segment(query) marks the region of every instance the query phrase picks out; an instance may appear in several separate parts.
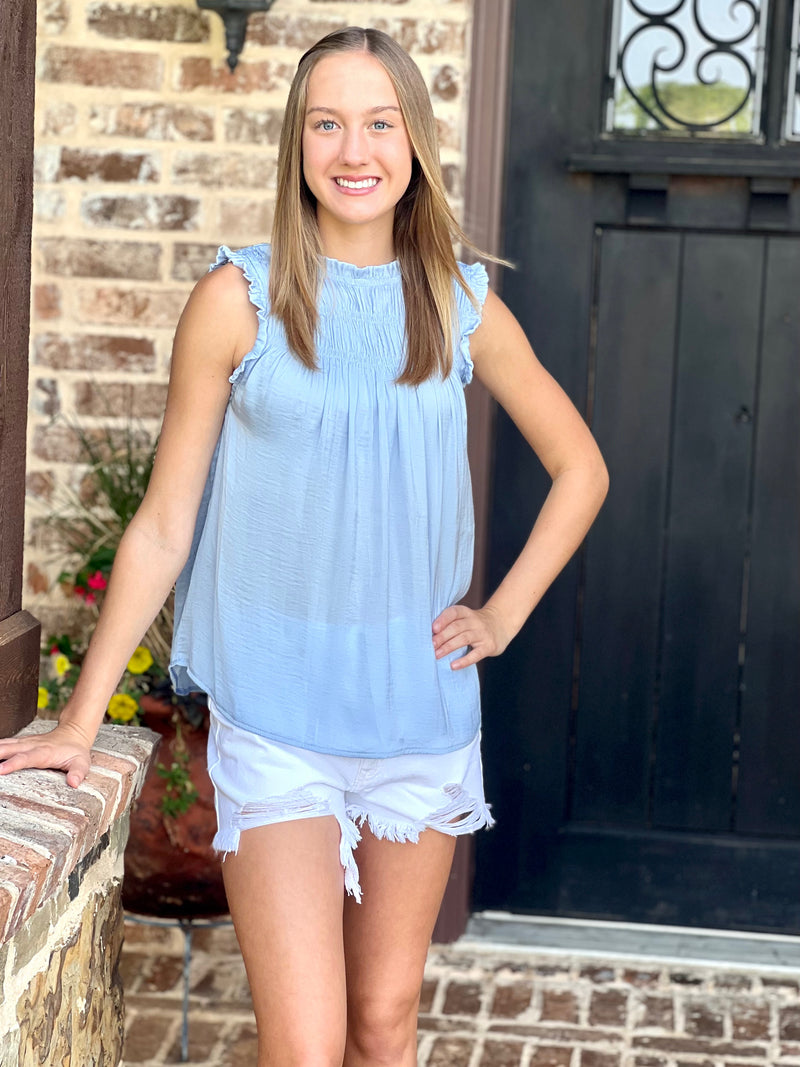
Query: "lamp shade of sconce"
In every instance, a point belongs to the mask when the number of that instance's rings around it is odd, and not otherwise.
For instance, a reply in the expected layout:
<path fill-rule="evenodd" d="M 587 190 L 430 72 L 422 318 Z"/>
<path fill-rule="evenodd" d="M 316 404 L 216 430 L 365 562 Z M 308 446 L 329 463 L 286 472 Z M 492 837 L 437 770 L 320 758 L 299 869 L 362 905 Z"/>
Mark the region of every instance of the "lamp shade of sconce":
<path fill-rule="evenodd" d="M 226 46 L 228 50 L 227 61 L 230 71 L 234 71 L 244 45 L 248 16 L 252 13 L 260 11 L 268 12 L 275 0 L 197 0 L 198 8 L 216 11 L 222 19 L 225 27 Z"/>

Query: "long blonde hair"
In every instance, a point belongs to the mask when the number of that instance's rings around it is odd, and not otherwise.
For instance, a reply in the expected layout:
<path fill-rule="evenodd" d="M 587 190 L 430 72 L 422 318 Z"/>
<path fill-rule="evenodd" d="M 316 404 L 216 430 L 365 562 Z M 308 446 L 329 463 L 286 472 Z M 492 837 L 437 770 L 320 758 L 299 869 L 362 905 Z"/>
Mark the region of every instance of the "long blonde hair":
<path fill-rule="evenodd" d="M 322 249 L 316 217 L 316 201 L 303 176 L 302 143 L 309 77 L 316 63 L 324 56 L 351 51 L 365 51 L 381 62 L 395 89 L 412 148 L 412 175 L 408 188 L 395 208 L 394 247 L 401 271 L 406 320 L 407 358 L 397 383 L 417 385 L 438 372 L 445 378 L 452 368 L 456 311 L 453 279 L 475 305 L 475 298 L 458 267 L 453 247 L 455 241 L 483 256 L 462 231 L 448 204 L 441 173 L 436 126 L 429 95 L 419 68 L 394 40 L 380 30 L 351 27 L 326 35 L 302 56 L 289 93 L 279 145 L 277 192 L 269 288 L 272 313 L 283 323 L 290 348 L 307 367 L 316 368 L 315 336 L 318 322 L 318 301 Z"/>

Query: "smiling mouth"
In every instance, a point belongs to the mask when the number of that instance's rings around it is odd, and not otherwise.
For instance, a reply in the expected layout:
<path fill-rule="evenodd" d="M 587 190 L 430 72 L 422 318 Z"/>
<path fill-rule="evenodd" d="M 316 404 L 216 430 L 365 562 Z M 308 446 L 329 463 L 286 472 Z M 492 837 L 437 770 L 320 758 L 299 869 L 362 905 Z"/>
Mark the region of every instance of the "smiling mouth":
<path fill-rule="evenodd" d="M 337 185 L 344 188 L 353 189 L 359 189 L 372 188 L 376 186 L 380 179 L 373 177 L 361 179 L 355 181 L 338 177 L 334 179 Z"/>

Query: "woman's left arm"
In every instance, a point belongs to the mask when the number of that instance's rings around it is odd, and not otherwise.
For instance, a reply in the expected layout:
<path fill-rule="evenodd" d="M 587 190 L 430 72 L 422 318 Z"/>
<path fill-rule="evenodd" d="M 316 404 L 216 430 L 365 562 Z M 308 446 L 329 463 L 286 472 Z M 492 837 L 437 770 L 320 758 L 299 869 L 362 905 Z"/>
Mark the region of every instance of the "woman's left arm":
<path fill-rule="evenodd" d="M 499 655 L 521 628 L 552 582 L 578 548 L 602 504 L 608 488 L 608 473 L 598 448 L 586 424 L 562 389 L 537 359 L 519 323 L 499 298 L 490 291 L 484 306 L 481 324 L 472 336 L 470 349 L 476 376 L 512 418 L 552 478 L 551 487 L 523 549 L 504 579 L 482 608 L 474 610 L 460 604 L 448 607 L 433 621 L 433 642 L 437 659 L 467 645 L 470 651 L 450 664 L 460 670 L 488 656 Z"/>

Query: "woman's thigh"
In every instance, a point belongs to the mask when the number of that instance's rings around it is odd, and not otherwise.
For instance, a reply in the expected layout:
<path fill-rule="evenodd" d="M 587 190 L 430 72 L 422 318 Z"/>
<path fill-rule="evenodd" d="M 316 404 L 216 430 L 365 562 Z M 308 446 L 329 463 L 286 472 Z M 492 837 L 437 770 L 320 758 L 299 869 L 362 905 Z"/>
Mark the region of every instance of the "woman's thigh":
<path fill-rule="evenodd" d="M 363 897 L 360 905 L 347 897 L 344 909 L 344 934 L 349 1026 L 364 1035 L 406 1025 L 415 1041 L 416 1014 L 428 948 L 450 871 L 456 841 L 455 837 L 430 829 L 421 832 L 418 843 L 393 841 L 376 838 L 365 823 L 357 854 Z"/>
<path fill-rule="evenodd" d="M 247 970 L 258 1027 L 260 1067 L 312 1062 L 320 1067 L 342 1064 L 346 1026 L 346 994 L 342 928 L 343 874 L 339 853 L 340 827 L 334 816 L 320 816 L 255 827 L 242 832 L 237 853 L 227 855 L 222 866 L 229 906 Z"/>

